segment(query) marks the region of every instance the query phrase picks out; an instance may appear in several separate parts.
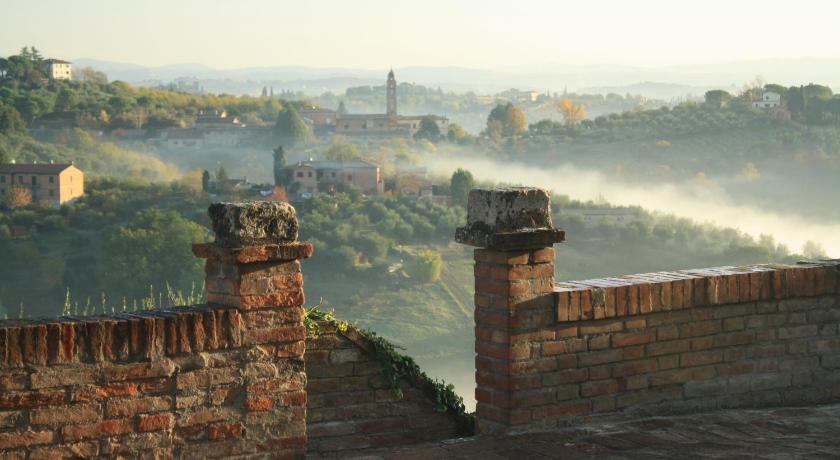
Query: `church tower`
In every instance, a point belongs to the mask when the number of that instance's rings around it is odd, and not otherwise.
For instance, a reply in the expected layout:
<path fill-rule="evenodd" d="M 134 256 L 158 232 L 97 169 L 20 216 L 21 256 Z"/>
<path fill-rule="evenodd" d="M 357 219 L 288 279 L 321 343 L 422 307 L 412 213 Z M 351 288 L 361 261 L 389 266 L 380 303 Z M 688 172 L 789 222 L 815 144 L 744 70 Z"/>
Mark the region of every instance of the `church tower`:
<path fill-rule="evenodd" d="M 392 118 L 397 116 L 397 106 L 396 81 L 392 68 L 388 74 L 386 87 L 387 97 L 387 109 L 386 114 Z"/>

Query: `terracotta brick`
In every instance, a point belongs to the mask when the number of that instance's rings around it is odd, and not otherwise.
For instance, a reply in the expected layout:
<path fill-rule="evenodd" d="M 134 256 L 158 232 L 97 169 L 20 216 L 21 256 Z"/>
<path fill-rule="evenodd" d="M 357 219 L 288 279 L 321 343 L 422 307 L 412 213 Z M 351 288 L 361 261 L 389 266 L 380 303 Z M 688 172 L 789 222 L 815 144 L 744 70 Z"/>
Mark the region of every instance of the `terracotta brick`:
<path fill-rule="evenodd" d="M 138 431 L 143 432 L 147 432 L 167 430 L 171 430 L 174 426 L 174 415 L 171 413 L 161 413 L 163 414 L 149 415 L 141 415 L 138 419 Z"/>
<path fill-rule="evenodd" d="M 173 401 L 171 396 L 152 396 L 152 397 L 112 399 L 106 402 L 105 413 L 108 418 L 114 418 L 166 411 L 173 409 Z"/>
<path fill-rule="evenodd" d="M 633 332 L 612 334 L 612 347 L 623 347 L 646 344 L 655 341 L 655 333 L 652 331 L 646 331 L 644 332 Z"/>
<path fill-rule="evenodd" d="M 593 307 L 591 294 L 591 290 L 587 289 L 579 291 L 580 301 L 580 315 L 581 320 L 588 320 L 594 318 L 594 311 Z"/>
<path fill-rule="evenodd" d="M 33 460 L 43 460 L 63 458 L 89 458 L 98 456 L 100 452 L 99 444 L 95 442 L 80 442 L 54 446 L 40 447 L 32 449 L 28 459 Z"/>
<path fill-rule="evenodd" d="M 63 440 L 73 441 L 122 435 L 133 431 L 133 424 L 131 419 L 122 419 L 118 420 L 108 420 L 92 424 L 67 426 L 62 427 L 61 431 Z"/>
<path fill-rule="evenodd" d="M 30 423 L 33 425 L 45 425 L 57 428 L 69 424 L 77 424 L 94 422 L 101 418 L 101 411 L 98 405 L 90 404 L 73 404 L 75 405 L 35 409 L 30 412 Z"/>
<path fill-rule="evenodd" d="M 207 429 L 208 434 L 208 438 L 212 441 L 227 439 L 241 438 L 244 434 L 245 428 L 242 422 L 236 422 L 232 423 L 217 423 L 209 425 Z"/>
<path fill-rule="evenodd" d="M 556 300 L 556 304 L 557 322 L 564 322 L 569 321 L 569 311 L 570 307 L 569 303 L 570 299 L 570 293 L 567 291 L 555 292 Z"/>
<path fill-rule="evenodd" d="M 56 435 L 53 431 L 27 431 L 25 432 L 0 432 L 0 450 L 34 446 L 44 444 L 49 444 L 54 442 Z"/>
<path fill-rule="evenodd" d="M 54 406 L 63 404 L 65 399 L 65 393 L 62 389 L 61 391 L 43 391 L 21 392 L 10 392 L 6 391 L 0 392 L 0 409 L 8 410 L 49 406 Z"/>
<path fill-rule="evenodd" d="M 619 384 L 617 380 L 603 380 L 601 381 L 592 381 L 581 384 L 580 393 L 582 397 L 589 397 L 610 394 L 617 393 L 620 389 Z"/>
<path fill-rule="evenodd" d="M 255 412 L 268 410 L 274 407 L 275 403 L 274 399 L 269 397 L 256 397 L 254 398 L 248 398 L 245 402 L 245 408 L 250 411 Z"/>

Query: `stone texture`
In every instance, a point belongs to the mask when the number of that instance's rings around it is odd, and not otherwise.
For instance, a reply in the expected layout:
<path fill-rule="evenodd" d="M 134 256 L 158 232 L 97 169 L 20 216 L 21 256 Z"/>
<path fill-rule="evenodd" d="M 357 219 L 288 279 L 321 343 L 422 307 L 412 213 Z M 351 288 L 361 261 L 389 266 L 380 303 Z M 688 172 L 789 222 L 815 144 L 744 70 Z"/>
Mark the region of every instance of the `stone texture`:
<path fill-rule="evenodd" d="M 216 244 L 225 247 L 240 247 L 252 245 L 260 245 L 291 242 L 296 240 L 298 235 L 298 225 L 295 208 L 287 203 L 271 202 L 245 202 L 243 203 L 213 203 L 208 209 L 212 227 L 216 237 Z"/>
<path fill-rule="evenodd" d="M 684 416 L 612 420 L 608 422 L 593 421 L 547 432 L 503 437 L 479 437 L 424 444 L 409 447 L 368 449 L 355 452 L 356 457 L 370 460 L 416 458 L 455 459 L 489 458 L 508 459 L 532 458 L 537 459 L 559 458 L 568 459 L 586 458 L 647 459 L 685 458 L 704 459 L 734 458 L 767 459 L 810 458 L 837 458 L 838 448 L 837 434 L 840 430 L 840 404 L 817 407 L 727 411 Z"/>
<path fill-rule="evenodd" d="M 547 191 L 536 188 L 519 187 L 514 188 L 472 189 L 469 194 L 467 214 L 467 225 L 456 230 L 455 240 L 461 243 L 482 247 L 509 248 L 529 248 L 549 246 L 554 243 L 563 241 L 565 233 L 561 230 L 554 228 L 551 219 L 550 196 Z"/>

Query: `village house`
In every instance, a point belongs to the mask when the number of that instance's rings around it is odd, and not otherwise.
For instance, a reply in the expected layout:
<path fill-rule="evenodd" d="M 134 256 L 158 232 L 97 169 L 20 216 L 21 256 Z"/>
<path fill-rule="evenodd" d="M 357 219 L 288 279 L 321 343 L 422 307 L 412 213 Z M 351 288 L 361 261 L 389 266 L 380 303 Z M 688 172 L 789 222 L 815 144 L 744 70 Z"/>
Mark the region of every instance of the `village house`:
<path fill-rule="evenodd" d="M 33 201 L 48 204 L 54 207 L 70 202 L 84 195 L 84 173 L 78 168 L 72 164 L 0 164 L 0 199 L 4 200 L 7 195 L 13 187 L 24 187 L 31 191 Z"/>
<path fill-rule="evenodd" d="M 291 171 L 292 179 L 297 188 L 297 196 L 305 196 L 317 193 L 335 193 L 344 191 L 351 187 L 356 187 L 367 195 L 379 194 L 383 192 L 384 184 L 379 167 L 374 164 L 362 161 L 316 161 L 310 160 L 297 163 L 288 167 Z"/>
<path fill-rule="evenodd" d="M 776 108 L 781 106 L 781 95 L 777 93 L 768 91 L 763 93 L 761 99 L 753 102 L 753 107 L 756 108 L 766 109 L 771 108 Z"/>
<path fill-rule="evenodd" d="M 49 59 L 45 61 L 47 65 L 47 73 L 50 80 L 71 80 L 72 76 L 72 66 L 71 62 L 55 59 Z"/>
<path fill-rule="evenodd" d="M 537 102 L 541 94 L 540 92 L 531 90 L 520 90 L 513 88 L 502 92 L 497 95 L 498 98 L 516 103 L 526 103 Z"/>

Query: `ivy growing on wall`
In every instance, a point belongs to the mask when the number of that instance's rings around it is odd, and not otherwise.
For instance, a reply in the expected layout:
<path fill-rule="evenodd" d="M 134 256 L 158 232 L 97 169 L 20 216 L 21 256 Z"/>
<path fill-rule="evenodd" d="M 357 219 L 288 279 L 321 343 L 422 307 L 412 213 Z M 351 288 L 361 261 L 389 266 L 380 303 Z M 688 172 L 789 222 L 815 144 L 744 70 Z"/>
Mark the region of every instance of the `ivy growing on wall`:
<path fill-rule="evenodd" d="M 320 334 L 320 323 L 328 323 L 343 333 L 352 328 L 364 337 L 369 344 L 376 359 L 379 363 L 382 376 L 398 397 L 403 395 L 399 384 L 404 381 L 414 385 L 422 390 L 425 395 L 435 402 L 437 411 L 448 413 L 456 419 L 458 435 L 467 436 L 475 434 L 475 413 L 467 412 L 462 397 L 455 393 L 453 385 L 440 380 L 433 379 L 423 372 L 412 358 L 399 352 L 400 348 L 370 330 L 360 330 L 350 323 L 336 319 L 333 312 L 326 312 L 314 307 L 307 310 L 305 320 L 310 336 L 316 337 Z"/>

